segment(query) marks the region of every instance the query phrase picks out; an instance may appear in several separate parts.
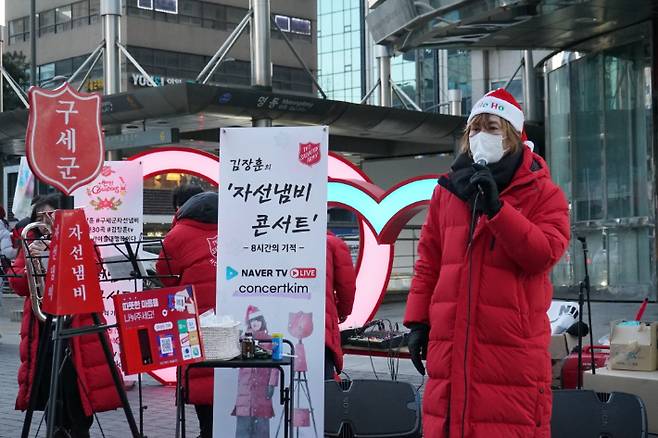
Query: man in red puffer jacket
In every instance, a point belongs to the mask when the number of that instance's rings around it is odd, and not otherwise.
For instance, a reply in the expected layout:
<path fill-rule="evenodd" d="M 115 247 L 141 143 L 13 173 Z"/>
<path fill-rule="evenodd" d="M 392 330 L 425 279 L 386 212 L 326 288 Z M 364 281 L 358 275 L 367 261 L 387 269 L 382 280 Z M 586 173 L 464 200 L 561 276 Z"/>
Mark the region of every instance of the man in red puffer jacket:
<path fill-rule="evenodd" d="M 356 275 L 349 249 L 341 239 L 328 232 L 327 236 L 326 267 L 326 284 L 325 359 L 325 380 L 333 379 L 335 372 L 341 373 L 343 365 L 343 355 L 341 344 L 339 326 L 351 314 L 356 290 Z"/>
<path fill-rule="evenodd" d="M 194 285 L 197 308 L 200 314 L 215 308 L 216 286 L 217 232 L 218 194 L 211 192 L 205 192 L 193 196 L 182 205 L 176 214 L 173 227 L 169 232 L 163 242 L 163 248 L 156 266 L 157 273 L 163 275 L 174 274 L 177 278 L 162 278 L 164 286 Z M 212 438 L 212 410 L 214 382 L 212 369 L 198 369 L 190 371 L 189 386 L 186 390 L 189 402 L 195 406 L 200 425 L 201 438 Z"/>

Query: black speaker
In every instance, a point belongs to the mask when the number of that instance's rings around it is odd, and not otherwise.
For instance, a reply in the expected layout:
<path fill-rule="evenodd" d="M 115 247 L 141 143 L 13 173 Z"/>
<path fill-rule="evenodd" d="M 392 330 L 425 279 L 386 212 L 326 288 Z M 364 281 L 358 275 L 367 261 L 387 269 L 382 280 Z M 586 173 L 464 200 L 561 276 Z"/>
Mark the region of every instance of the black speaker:
<path fill-rule="evenodd" d="M 420 416 L 421 412 L 419 395 L 413 386 L 405 382 L 376 380 L 356 380 L 339 382 L 325 381 L 325 436 L 337 438 L 385 438 L 389 437 L 406 438 L 418 438 L 422 437 Z"/>
<path fill-rule="evenodd" d="M 553 438 L 648 438 L 647 416 L 644 402 L 638 397 L 631 394 L 616 392 L 608 393 L 599 393 L 589 390 L 561 390 L 553 392 L 553 407 L 551 423 L 551 434 Z"/>

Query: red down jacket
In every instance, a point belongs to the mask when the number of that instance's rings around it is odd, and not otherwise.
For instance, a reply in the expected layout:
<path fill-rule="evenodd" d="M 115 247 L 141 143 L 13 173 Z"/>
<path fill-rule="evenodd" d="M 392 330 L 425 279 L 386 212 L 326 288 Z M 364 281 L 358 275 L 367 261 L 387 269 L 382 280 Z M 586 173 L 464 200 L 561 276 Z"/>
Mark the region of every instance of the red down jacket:
<path fill-rule="evenodd" d="M 525 148 L 522 162 L 508 187 L 500 193 L 502 208 L 491 220 L 482 215 L 475 229 L 471 248 L 472 265 L 470 294 L 468 245 L 470 210 L 467 204 L 441 186 L 435 188 L 418 247 L 419 256 L 406 307 L 405 323 L 424 323 L 430 325 L 427 367 L 429 378 L 423 401 L 423 424 L 425 436 L 433 438 L 461 437 L 472 438 L 549 438 L 552 398 L 550 389 L 551 369 L 549 353 L 550 330 L 547 313 L 552 297 L 552 286 L 548 278 L 549 271 L 562 255 L 569 240 L 568 208 L 563 192 L 551 181 L 547 165 L 541 157 Z"/>
<path fill-rule="evenodd" d="M 341 372 L 343 365 L 343 355 L 339 327 L 339 318 L 346 318 L 351 314 L 353 305 L 356 287 L 356 274 L 354 269 L 350 252 L 348 247 L 342 240 L 331 233 L 327 233 L 326 270 L 326 300 L 325 345 L 333 352 L 336 371 Z"/>
<path fill-rule="evenodd" d="M 215 308 L 216 286 L 217 228 L 217 193 L 206 192 L 196 195 L 188 200 L 178 211 L 174 225 L 163 241 L 163 250 L 156 265 L 156 272 L 163 275 L 174 274 L 179 278 L 162 278 L 164 286 L 193 285 L 199 314 Z M 212 405 L 214 382 L 212 369 L 197 369 L 190 371 L 188 397 L 189 403 L 197 405 Z M 164 258 L 165 254 L 169 258 L 168 265 Z"/>
<path fill-rule="evenodd" d="M 97 334 L 90 334 L 71 338 L 72 346 L 72 361 L 78 377 L 78 385 L 83 409 L 86 416 L 90 416 L 95 412 L 101 412 L 116 409 L 122 406 L 119 396 L 117 392 Z M 27 410 L 29 403 L 30 393 L 36 370 L 37 354 L 40 330 L 38 321 L 32 312 L 27 281 L 25 276 L 9 278 L 11 288 L 19 295 L 26 297 L 24 304 L 23 315 L 20 332 L 21 339 L 19 349 L 21 363 L 18 372 L 18 378 L 19 388 L 15 408 L 19 410 Z M 83 314 L 72 317 L 71 328 L 78 328 L 92 325 L 93 321 L 90 314 Z M 17 274 L 25 274 L 25 257 L 21 250 L 13 265 Z M 99 315 L 103 324 L 105 322 L 103 316 Z M 49 383 L 41 381 L 41 386 Z M 106 333 L 104 335 L 109 343 L 109 339 Z"/>

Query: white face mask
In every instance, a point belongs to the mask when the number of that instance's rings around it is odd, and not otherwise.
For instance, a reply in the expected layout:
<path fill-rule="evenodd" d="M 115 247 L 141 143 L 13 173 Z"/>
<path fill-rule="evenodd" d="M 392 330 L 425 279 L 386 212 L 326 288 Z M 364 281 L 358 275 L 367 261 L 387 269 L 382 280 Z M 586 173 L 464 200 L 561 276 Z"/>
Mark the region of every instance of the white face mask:
<path fill-rule="evenodd" d="M 475 163 L 484 160 L 486 164 L 492 164 L 500 161 L 504 154 L 503 139 L 502 135 L 491 134 L 484 132 L 479 132 L 469 138 L 469 146 Z"/>

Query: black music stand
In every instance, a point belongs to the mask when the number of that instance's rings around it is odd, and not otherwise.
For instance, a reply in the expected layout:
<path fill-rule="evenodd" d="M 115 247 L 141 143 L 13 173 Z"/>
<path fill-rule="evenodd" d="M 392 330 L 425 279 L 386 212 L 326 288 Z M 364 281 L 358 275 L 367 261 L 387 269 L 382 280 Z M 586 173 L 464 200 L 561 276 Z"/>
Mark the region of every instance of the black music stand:
<path fill-rule="evenodd" d="M 94 243 L 96 251 L 100 256 L 103 248 L 113 248 L 115 254 L 104 258 L 98 257 L 99 260 L 104 260 L 98 264 L 102 267 L 100 282 L 133 281 L 133 292 L 138 292 L 145 289 L 155 289 L 163 286 L 160 280 L 164 278 L 179 278 L 174 274 L 159 274 L 144 267 L 144 262 L 156 261 L 165 261 L 168 272 L 172 273 L 170 262 L 171 258 L 167 254 L 162 243 L 162 239 L 150 239 L 146 240 L 100 243 Z M 144 412 L 148 407 L 143 404 L 142 383 L 141 372 L 137 377 L 138 387 L 139 413 L 139 430 L 141 438 L 148 438 L 143 434 Z M 145 247 L 156 246 L 163 251 L 156 257 L 144 257 Z M 107 327 L 116 329 L 116 324 Z M 139 281 L 142 281 L 142 287 L 139 286 Z"/>
<path fill-rule="evenodd" d="M 583 374 L 584 370 L 582 358 L 583 322 L 583 314 L 584 300 L 586 299 L 588 311 L 588 317 L 590 344 L 591 366 L 592 374 L 596 374 L 596 366 L 594 352 L 593 334 L 590 291 L 591 289 L 588 265 L 588 248 L 585 236 L 577 236 L 577 240 L 581 242 L 583 252 L 584 268 L 585 278 L 579 283 L 579 296 L 578 303 L 579 309 L 578 338 L 578 349 L 577 370 L 578 374 L 577 381 L 577 389 L 582 389 L 583 385 Z"/>
<path fill-rule="evenodd" d="M 56 404 L 59 387 L 60 373 L 63 367 L 63 361 L 67 360 L 68 356 L 62 357 L 64 346 L 64 341 L 73 337 L 90 334 L 98 334 L 109 369 L 116 389 L 121 401 L 133 438 L 140 438 L 141 434 L 138 429 L 117 369 L 114 362 L 113 354 L 103 332 L 112 326 L 101 324 L 101 319 L 97 313 L 92 313 L 93 326 L 77 328 L 65 328 L 65 323 L 68 317 L 47 314 L 40 336 L 34 380 L 31 388 L 28 407 L 24 421 L 21 437 L 28 438 L 32 421 L 33 413 L 36 408 L 38 389 L 41 383 L 41 377 L 46 366 L 46 350 L 51 332 L 54 342 L 49 391 L 49 395 L 46 408 L 48 417 L 52 420 L 47 422 L 47 437 L 52 438 L 55 432 Z M 47 271 L 44 266 L 47 262 L 49 250 L 48 241 L 35 238 L 25 238 L 25 247 L 39 239 L 45 246 L 46 251 L 43 251 L 41 255 L 35 256 L 26 251 L 24 255 L 26 265 L 29 263 L 40 268 L 36 276 L 43 279 Z"/>

